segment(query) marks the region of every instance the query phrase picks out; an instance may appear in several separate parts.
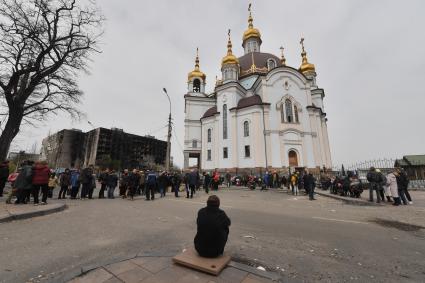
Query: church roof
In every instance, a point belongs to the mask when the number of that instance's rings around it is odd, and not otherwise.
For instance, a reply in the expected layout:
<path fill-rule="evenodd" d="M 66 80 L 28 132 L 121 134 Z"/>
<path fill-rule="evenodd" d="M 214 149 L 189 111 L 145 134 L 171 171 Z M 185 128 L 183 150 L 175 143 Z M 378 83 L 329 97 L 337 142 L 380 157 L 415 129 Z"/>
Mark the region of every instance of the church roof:
<path fill-rule="evenodd" d="M 269 103 L 264 103 L 259 95 L 254 95 L 240 99 L 237 105 L 238 106 L 229 110 L 237 109 L 240 109 L 256 105 L 269 105 Z"/>
<path fill-rule="evenodd" d="M 217 110 L 217 106 L 212 106 L 214 107 L 209 108 L 204 114 L 201 118 L 201 119 L 213 116 L 216 114 L 220 114 L 219 113 Z"/>
<path fill-rule="evenodd" d="M 241 76 L 242 76 L 253 73 L 252 68 L 254 66 L 255 66 L 256 72 L 265 73 L 269 72 L 268 71 L 268 66 L 267 62 L 269 59 L 273 59 L 276 63 L 276 67 L 281 66 L 281 60 L 276 56 L 272 54 L 268 53 L 255 52 L 251 52 L 244 55 L 239 58 L 239 62 L 241 73 L 240 71 Z"/>

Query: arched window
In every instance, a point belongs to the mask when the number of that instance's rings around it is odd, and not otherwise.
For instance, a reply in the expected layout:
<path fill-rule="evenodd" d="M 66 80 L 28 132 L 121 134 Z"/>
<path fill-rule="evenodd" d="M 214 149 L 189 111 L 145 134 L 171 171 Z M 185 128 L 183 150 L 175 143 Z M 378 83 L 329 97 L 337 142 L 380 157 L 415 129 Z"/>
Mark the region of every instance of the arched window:
<path fill-rule="evenodd" d="M 285 105 L 286 121 L 286 122 L 291 123 L 294 121 L 293 115 L 292 104 L 291 100 L 287 99 L 286 98 Z"/>
<path fill-rule="evenodd" d="M 210 143 L 211 141 L 211 137 L 212 131 L 213 130 L 209 129 L 207 131 L 207 142 Z"/>
<path fill-rule="evenodd" d="M 245 121 L 243 125 L 244 133 L 244 137 L 248 137 L 249 135 L 249 122 L 247 121 Z"/>
<path fill-rule="evenodd" d="M 227 106 L 225 103 L 223 106 L 223 115 L 222 113 L 223 121 L 223 139 L 227 139 L 228 134 L 227 123 Z"/>
<path fill-rule="evenodd" d="M 297 167 L 298 165 L 298 158 L 297 154 L 294 150 L 290 150 L 288 153 L 289 166 L 292 167 Z"/>
<path fill-rule="evenodd" d="M 195 79 L 193 82 L 193 92 L 200 92 L 201 88 L 201 84 L 199 79 Z"/>
<path fill-rule="evenodd" d="M 295 121 L 294 119 L 295 123 L 299 123 L 298 110 L 297 106 L 295 104 L 294 107 L 294 115 Z"/>
<path fill-rule="evenodd" d="M 275 60 L 271 59 L 269 59 L 268 62 L 268 70 L 271 70 L 275 68 L 276 67 L 276 63 Z"/>
<path fill-rule="evenodd" d="M 192 143 L 192 148 L 197 148 L 197 140 L 193 140 Z"/>

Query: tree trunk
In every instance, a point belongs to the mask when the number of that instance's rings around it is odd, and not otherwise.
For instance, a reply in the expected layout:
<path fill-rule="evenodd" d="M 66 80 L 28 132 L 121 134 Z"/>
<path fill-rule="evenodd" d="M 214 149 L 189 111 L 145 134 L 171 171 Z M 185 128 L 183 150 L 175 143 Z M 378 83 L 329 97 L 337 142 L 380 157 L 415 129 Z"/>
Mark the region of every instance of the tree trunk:
<path fill-rule="evenodd" d="M 19 132 L 21 123 L 23 118 L 23 112 L 18 110 L 19 111 L 13 111 L 13 110 L 9 113 L 11 113 L 8 118 L 6 125 L 4 128 L 4 130 L 1 134 L 0 139 L 0 161 L 2 161 L 6 160 L 10 147 L 11 144 L 13 140 Z"/>

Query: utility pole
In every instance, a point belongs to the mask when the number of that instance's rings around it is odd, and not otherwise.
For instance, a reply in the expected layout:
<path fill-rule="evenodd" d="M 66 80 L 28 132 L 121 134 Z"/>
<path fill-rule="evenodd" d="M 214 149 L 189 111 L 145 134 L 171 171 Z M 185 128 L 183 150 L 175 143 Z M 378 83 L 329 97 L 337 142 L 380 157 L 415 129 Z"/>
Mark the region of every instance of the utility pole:
<path fill-rule="evenodd" d="M 169 101 L 170 110 L 169 114 L 168 125 L 167 146 L 166 157 L 166 171 L 169 172 L 170 168 L 170 163 L 171 153 L 170 155 L 171 149 L 171 138 L 172 126 L 171 107 L 171 101 L 166 89 L 167 88 L 163 88 L 163 92 L 166 94 Z"/>

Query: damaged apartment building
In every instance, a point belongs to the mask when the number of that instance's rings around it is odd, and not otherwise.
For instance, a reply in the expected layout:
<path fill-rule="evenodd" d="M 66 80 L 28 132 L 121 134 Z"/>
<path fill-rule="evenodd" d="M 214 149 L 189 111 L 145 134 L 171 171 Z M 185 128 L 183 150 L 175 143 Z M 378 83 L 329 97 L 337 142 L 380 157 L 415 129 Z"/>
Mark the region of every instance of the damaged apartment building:
<path fill-rule="evenodd" d="M 42 143 L 42 159 L 47 160 L 49 164 L 52 168 L 82 168 L 91 165 L 101 168 L 123 169 L 126 168 L 151 168 L 165 164 L 167 143 L 150 136 L 140 136 L 124 132 L 122 129 L 115 128 L 109 129 L 100 127 L 85 133 L 80 130 L 72 129 L 65 129 L 60 131 L 45 138 Z"/>

